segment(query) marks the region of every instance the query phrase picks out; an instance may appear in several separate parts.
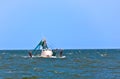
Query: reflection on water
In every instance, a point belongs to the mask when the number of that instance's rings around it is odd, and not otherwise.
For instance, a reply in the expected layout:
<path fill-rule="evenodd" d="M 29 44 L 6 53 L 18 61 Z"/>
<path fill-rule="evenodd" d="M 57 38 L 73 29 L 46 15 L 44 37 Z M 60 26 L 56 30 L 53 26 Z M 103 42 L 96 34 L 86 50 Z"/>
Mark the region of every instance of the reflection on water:
<path fill-rule="evenodd" d="M 120 50 L 105 50 L 101 49 L 103 50 L 64 50 L 64 56 L 66 56 L 66 58 L 42 58 L 36 57 L 32 58 L 28 57 L 28 54 L 26 50 L 15 50 L 11 51 L 1 50 L 0 53 L 0 79 L 43 79 L 41 78 L 46 79 L 120 79 Z"/>

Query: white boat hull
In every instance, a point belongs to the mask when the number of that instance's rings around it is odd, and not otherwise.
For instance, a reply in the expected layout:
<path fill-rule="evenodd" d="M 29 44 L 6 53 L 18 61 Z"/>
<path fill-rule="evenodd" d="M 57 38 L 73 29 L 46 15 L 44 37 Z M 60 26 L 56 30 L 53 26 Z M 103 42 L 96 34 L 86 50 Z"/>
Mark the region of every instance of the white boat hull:
<path fill-rule="evenodd" d="M 52 57 L 53 53 L 52 50 L 46 49 L 47 50 L 42 50 L 41 55 L 41 57 L 46 57 L 44 58 L 48 57 Z"/>

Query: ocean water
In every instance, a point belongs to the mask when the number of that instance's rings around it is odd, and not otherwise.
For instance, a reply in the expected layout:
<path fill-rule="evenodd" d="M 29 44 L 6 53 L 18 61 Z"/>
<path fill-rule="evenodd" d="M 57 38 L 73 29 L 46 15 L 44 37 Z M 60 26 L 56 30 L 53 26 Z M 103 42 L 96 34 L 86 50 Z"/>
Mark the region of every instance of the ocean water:
<path fill-rule="evenodd" d="M 67 57 L 65 58 L 41 58 L 37 57 L 31 58 L 26 56 L 28 56 L 28 51 L 26 50 L 1 50 L 0 53 L 0 79 L 120 79 L 120 50 L 118 49 L 100 49 L 82 50 L 83 49 L 78 50 L 74 50 L 70 49 L 72 50 L 65 50 L 63 51 L 63 55 Z"/>

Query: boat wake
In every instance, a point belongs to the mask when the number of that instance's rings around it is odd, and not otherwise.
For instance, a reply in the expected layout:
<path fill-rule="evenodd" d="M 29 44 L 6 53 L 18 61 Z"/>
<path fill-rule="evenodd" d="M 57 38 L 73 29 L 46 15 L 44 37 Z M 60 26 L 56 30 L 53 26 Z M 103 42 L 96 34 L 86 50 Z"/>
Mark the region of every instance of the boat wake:
<path fill-rule="evenodd" d="M 33 54 L 32 57 L 28 56 L 21 56 L 24 58 L 66 58 L 66 56 L 60 56 L 62 57 L 58 56 L 54 56 L 48 57 L 44 57 L 37 55 L 34 56 Z"/>

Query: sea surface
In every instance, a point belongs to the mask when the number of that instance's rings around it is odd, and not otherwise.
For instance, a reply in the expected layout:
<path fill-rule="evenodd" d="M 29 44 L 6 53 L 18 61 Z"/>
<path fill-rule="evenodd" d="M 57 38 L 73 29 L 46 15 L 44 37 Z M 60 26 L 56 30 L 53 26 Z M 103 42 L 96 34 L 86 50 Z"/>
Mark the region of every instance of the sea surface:
<path fill-rule="evenodd" d="M 0 53 L 0 79 L 120 79 L 120 50 L 118 49 L 89 49 L 91 50 L 85 49 L 77 49 L 72 50 L 68 49 L 70 50 L 65 50 L 63 51 L 63 55 L 67 57 L 65 58 L 42 58 L 38 57 L 30 58 L 28 55 L 28 51 L 30 50 L 1 50 Z"/>

